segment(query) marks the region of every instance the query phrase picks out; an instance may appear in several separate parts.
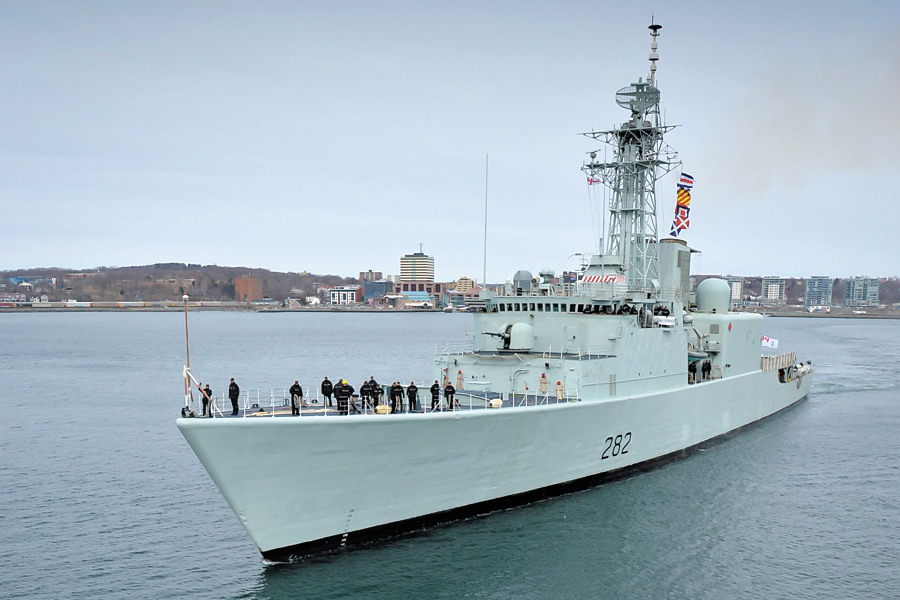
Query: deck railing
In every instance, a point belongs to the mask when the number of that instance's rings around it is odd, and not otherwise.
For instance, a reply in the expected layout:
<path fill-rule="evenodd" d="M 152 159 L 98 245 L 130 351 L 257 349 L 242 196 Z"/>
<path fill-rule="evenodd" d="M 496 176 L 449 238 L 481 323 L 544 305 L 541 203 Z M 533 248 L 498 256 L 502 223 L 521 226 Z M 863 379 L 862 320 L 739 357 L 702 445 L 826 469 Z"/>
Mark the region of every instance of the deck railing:
<path fill-rule="evenodd" d="M 766 354 L 761 356 L 761 370 L 767 372 L 790 367 L 796 364 L 796 352 L 790 352 L 777 355 L 770 355 Z"/>
<path fill-rule="evenodd" d="M 516 407 L 541 406 L 581 401 L 577 389 L 574 394 L 569 391 L 551 392 L 502 393 L 465 390 L 455 393 L 453 409 L 449 409 L 446 397 L 442 393 L 436 406 L 432 409 L 431 394 L 423 381 L 417 401 L 418 409 L 411 414 L 428 414 L 436 412 L 467 411 L 479 409 L 499 409 Z M 240 417 L 290 415 L 290 398 L 287 389 L 272 389 L 267 392 L 260 390 L 246 390 L 241 392 L 238 403 Z M 336 399 L 332 398 L 332 407 L 327 407 L 317 391 L 314 396 L 305 393 L 300 412 L 301 416 L 339 416 Z M 225 392 L 213 394 L 209 411 L 213 419 L 231 415 L 231 403 Z M 350 408 L 351 414 L 374 414 L 374 407 L 371 398 L 367 403 L 354 392 Z M 401 398 L 401 408 L 398 413 L 410 413 L 408 398 Z M 202 401 L 198 398 L 192 410 L 200 417 L 202 411 Z M 380 405 L 390 405 L 390 398 L 386 394 L 381 397 Z M 496 400 L 500 401 L 498 407 L 491 403 Z"/>
<path fill-rule="evenodd" d="M 461 341 L 449 341 L 442 344 L 435 344 L 434 355 L 457 355 L 474 352 L 474 339 L 468 339 Z"/>

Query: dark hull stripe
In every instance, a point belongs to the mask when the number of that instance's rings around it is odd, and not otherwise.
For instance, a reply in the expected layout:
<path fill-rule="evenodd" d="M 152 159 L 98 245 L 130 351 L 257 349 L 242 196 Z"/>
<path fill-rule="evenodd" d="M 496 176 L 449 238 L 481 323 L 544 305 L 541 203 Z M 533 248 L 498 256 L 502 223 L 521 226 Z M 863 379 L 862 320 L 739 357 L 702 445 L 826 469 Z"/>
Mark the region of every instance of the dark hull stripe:
<path fill-rule="evenodd" d="M 689 447 L 646 461 L 578 479 L 490 500 L 351 532 L 346 536 L 339 534 L 291 546 L 261 552 L 266 561 L 281 562 L 354 548 L 393 538 L 416 531 L 473 517 L 479 516 L 598 486 L 602 484 L 654 469 L 668 463 L 685 457 L 699 450 L 729 438 L 746 428 L 766 420 L 795 405 L 807 397 L 806 396 L 772 414 Z"/>

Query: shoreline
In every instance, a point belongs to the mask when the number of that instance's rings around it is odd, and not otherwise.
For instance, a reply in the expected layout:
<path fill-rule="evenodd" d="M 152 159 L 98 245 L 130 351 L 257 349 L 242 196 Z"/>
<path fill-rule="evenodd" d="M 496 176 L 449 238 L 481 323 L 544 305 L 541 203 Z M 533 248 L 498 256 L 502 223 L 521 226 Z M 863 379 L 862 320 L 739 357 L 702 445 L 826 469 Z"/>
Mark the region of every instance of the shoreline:
<path fill-rule="evenodd" d="M 276 313 L 351 313 L 374 314 L 399 314 L 444 313 L 443 309 L 382 309 L 367 307 L 339 308 L 286 308 L 235 306 L 189 306 L 189 311 L 237 312 Z M 0 314 L 27 313 L 75 313 L 98 312 L 125 313 L 170 313 L 183 311 L 183 306 L 171 307 L 156 306 L 136 307 L 39 307 L 24 306 L 20 307 L 0 307 Z M 900 311 L 859 314 L 830 313 L 786 312 L 781 311 L 769 313 L 750 311 L 738 311 L 742 313 L 761 314 L 765 317 L 786 318 L 847 319 L 900 319 Z M 453 312 L 448 314 L 467 314 L 465 313 Z"/>
<path fill-rule="evenodd" d="M 443 309 L 380 309 L 364 307 L 348 308 L 275 308 L 253 307 L 193 306 L 188 305 L 188 311 L 193 312 L 245 312 L 268 313 L 375 313 L 398 314 L 435 313 L 444 313 Z M 98 312 L 127 313 L 183 313 L 184 307 L 53 307 L 41 308 L 26 306 L 21 307 L 0 307 L 0 314 L 23 313 L 75 313 Z M 456 312 L 448 314 L 459 314 Z"/>

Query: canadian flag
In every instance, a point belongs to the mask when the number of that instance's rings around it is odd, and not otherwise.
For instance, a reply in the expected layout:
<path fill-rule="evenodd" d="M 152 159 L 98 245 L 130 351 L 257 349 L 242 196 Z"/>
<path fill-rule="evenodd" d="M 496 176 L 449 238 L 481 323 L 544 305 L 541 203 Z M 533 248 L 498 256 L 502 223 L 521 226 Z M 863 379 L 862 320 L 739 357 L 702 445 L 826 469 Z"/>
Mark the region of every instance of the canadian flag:
<path fill-rule="evenodd" d="M 778 339 L 769 338 L 768 336 L 762 335 L 762 346 L 774 349 L 778 348 Z"/>

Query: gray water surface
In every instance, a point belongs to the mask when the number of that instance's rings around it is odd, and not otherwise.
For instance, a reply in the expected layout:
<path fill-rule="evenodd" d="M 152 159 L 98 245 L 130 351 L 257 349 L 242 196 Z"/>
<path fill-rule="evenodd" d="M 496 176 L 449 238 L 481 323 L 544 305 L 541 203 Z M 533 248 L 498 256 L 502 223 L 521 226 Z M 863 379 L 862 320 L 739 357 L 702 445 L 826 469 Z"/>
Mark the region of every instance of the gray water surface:
<path fill-rule="evenodd" d="M 183 399 L 183 316 L 163 313 L 0 314 L 0 385 L 4 421 L 0 429 L 0 598 L 500 598 L 896 598 L 900 593 L 900 401 L 900 322 L 846 319 L 766 319 L 766 332 L 818 368 L 808 400 L 703 452 L 644 474 L 582 492 L 432 530 L 363 549 L 295 564 L 267 565 L 173 424 Z M 295 378 L 314 389 L 323 375 L 346 378 L 356 386 L 371 374 L 383 382 L 429 379 L 434 343 L 463 339 L 471 316 L 435 314 L 237 313 L 212 312 L 191 314 L 191 358 L 195 374 L 219 393 L 233 375 L 245 390 L 289 387 Z"/>

